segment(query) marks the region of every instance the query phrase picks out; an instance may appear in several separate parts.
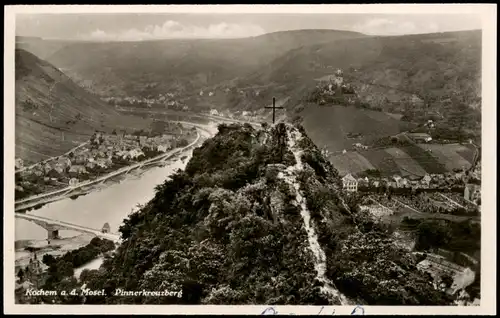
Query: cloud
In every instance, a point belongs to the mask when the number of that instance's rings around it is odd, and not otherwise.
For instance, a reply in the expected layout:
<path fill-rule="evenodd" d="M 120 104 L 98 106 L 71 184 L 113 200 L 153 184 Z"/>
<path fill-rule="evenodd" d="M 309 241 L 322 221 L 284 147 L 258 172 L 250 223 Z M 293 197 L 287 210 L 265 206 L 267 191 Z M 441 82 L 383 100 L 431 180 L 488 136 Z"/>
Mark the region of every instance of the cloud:
<path fill-rule="evenodd" d="M 428 33 L 439 32 L 439 26 L 435 23 L 419 23 L 408 21 L 396 21 L 384 18 L 374 18 L 358 24 L 353 27 L 356 31 L 370 35 L 400 35 L 407 34 Z"/>
<path fill-rule="evenodd" d="M 142 31 L 134 28 L 117 32 L 108 32 L 98 29 L 82 37 L 87 40 L 120 41 L 134 41 L 179 38 L 237 38 L 254 36 L 264 34 L 265 30 L 259 26 L 251 24 L 241 24 L 227 23 L 223 22 L 209 25 L 206 27 L 182 24 L 175 21 L 169 20 L 160 25 L 148 25 Z"/>

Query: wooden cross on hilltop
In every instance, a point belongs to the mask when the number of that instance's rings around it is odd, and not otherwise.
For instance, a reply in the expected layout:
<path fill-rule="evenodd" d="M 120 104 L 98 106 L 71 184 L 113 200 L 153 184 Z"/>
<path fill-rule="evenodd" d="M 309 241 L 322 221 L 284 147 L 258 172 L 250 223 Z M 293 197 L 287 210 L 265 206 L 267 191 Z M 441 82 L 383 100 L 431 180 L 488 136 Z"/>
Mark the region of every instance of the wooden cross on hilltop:
<path fill-rule="evenodd" d="M 265 106 L 265 108 L 269 109 L 273 109 L 273 125 L 275 122 L 275 110 L 278 109 L 283 109 L 283 107 L 276 107 L 275 104 L 275 97 L 273 97 L 273 105 L 272 107 L 268 106 Z"/>

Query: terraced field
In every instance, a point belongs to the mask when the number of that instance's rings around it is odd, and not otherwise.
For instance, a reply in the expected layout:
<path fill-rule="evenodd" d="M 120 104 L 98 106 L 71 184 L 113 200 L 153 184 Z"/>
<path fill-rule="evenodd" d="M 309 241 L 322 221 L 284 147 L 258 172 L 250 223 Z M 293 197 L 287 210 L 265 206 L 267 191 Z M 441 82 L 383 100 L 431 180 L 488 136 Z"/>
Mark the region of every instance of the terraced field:
<path fill-rule="evenodd" d="M 412 158 L 428 173 L 439 174 L 444 173 L 448 171 L 445 166 L 443 162 L 441 162 L 440 158 L 436 157 L 418 146 L 414 144 L 406 146 L 399 148 L 406 153 Z"/>
<path fill-rule="evenodd" d="M 391 176 L 395 174 L 406 176 L 423 176 L 428 173 L 433 174 L 439 174 L 453 171 L 453 169 L 469 168 L 474 158 L 474 154 L 475 150 L 473 145 L 447 144 L 421 144 L 401 147 L 395 147 L 372 149 L 356 152 L 350 151 L 345 154 L 331 155 L 330 160 L 336 169 L 343 175 L 349 173 L 355 174 L 370 169 L 378 169 L 383 176 Z M 426 151 L 430 148 L 431 152 Z"/>
<path fill-rule="evenodd" d="M 474 151 L 468 147 L 463 145 L 457 144 L 445 144 L 441 145 L 437 144 L 419 144 L 419 148 L 420 147 L 425 150 L 430 150 L 433 156 L 436 156 L 441 163 L 443 163 L 448 171 L 452 171 L 454 169 L 470 168 L 473 159 Z"/>
<path fill-rule="evenodd" d="M 418 162 L 401 149 L 397 148 L 388 148 L 384 150 L 394 158 L 397 165 L 400 170 L 400 174 L 403 176 L 415 175 L 418 176 L 423 176 L 426 174 L 426 170 L 421 167 Z"/>
<path fill-rule="evenodd" d="M 400 173 L 400 170 L 396 162 L 392 156 L 387 152 L 383 149 L 373 149 L 371 150 L 363 151 L 362 154 L 374 167 L 380 171 L 382 175 L 389 176 Z"/>

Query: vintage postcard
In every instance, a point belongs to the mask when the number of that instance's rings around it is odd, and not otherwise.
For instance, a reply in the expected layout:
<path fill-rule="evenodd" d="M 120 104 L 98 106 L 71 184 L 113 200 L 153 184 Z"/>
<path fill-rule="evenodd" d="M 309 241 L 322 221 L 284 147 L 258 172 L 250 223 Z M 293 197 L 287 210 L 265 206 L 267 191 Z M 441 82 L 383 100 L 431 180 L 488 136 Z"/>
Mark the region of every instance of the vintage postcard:
<path fill-rule="evenodd" d="M 385 5 L 345 5 L 149 5 L 129 6 L 57 5 L 7 6 L 5 11 L 4 76 L 4 300 L 6 313 L 244 314 L 289 315 L 452 314 L 496 314 L 496 5 L 479 4 Z"/>

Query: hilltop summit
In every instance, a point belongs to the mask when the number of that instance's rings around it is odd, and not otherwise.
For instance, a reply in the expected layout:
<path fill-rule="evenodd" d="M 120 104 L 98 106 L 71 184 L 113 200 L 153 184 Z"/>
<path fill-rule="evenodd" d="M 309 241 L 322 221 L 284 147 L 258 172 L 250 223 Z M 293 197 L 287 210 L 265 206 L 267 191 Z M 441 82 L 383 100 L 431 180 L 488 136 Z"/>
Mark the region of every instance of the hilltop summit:
<path fill-rule="evenodd" d="M 93 290 L 105 289 L 109 297 L 88 297 L 85 303 L 132 304 L 246 304 L 293 305 L 324 304 L 419 305 L 444 304 L 448 301 L 444 293 L 434 289 L 429 278 L 417 269 L 412 254 L 395 246 L 387 232 L 357 213 L 342 191 L 339 175 L 308 137 L 302 127 L 281 123 L 256 129 L 249 125 L 220 125 L 218 134 L 194 151 L 185 171 L 179 171 L 156 188 L 156 194 L 152 200 L 128 218 L 120 228 L 123 242 L 112 257 L 105 260 L 101 268 L 82 275 L 82 284 Z M 143 295 L 110 297 L 117 289 L 182 292 L 169 297 L 150 297 Z"/>

